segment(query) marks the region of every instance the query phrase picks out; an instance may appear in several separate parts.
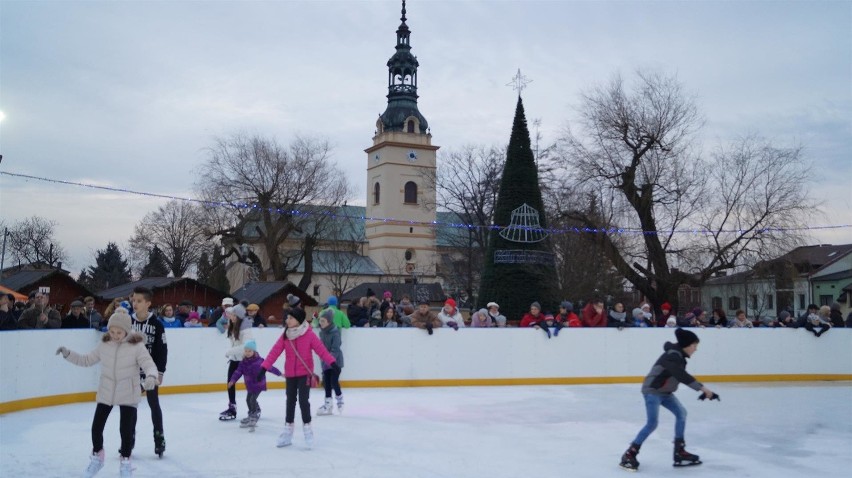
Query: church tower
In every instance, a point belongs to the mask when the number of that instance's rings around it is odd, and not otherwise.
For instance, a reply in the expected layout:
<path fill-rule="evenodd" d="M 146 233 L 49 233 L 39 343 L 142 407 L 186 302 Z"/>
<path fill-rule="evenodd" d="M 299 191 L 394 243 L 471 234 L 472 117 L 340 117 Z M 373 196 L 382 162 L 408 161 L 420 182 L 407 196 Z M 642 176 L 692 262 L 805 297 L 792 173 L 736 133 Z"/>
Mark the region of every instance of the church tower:
<path fill-rule="evenodd" d="M 389 275 L 405 276 L 406 280 L 425 277 L 434 278 L 437 258 L 435 228 L 422 225 L 436 220 L 436 195 L 434 184 L 437 146 L 432 145 L 428 123 L 417 107 L 417 58 L 411 53 L 410 31 L 406 23 L 405 0 L 403 0 L 401 22 L 396 32 L 396 51 L 388 62 L 388 81 L 387 108 L 377 121 L 372 147 L 367 148 L 367 197 L 365 233 L 369 244 L 369 257 Z"/>

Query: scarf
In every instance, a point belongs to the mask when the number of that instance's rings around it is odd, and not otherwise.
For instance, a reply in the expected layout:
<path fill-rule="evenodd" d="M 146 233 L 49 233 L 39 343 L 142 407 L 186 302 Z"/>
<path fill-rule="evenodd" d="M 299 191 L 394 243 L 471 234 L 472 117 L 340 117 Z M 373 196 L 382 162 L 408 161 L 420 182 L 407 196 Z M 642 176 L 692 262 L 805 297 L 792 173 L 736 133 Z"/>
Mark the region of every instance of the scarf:
<path fill-rule="evenodd" d="M 626 316 L 626 312 L 617 312 L 613 310 L 610 310 L 609 315 L 614 319 L 622 322 L 625 321 Z"/>
<path fill-rule="evenodd" d="M 294 340 L 303 335 L 308 331 L 310 327 L 307 321 L 303 321 L 298 327 L 292 328 L 287 328 L 285 333 L 288 340 Z"/>

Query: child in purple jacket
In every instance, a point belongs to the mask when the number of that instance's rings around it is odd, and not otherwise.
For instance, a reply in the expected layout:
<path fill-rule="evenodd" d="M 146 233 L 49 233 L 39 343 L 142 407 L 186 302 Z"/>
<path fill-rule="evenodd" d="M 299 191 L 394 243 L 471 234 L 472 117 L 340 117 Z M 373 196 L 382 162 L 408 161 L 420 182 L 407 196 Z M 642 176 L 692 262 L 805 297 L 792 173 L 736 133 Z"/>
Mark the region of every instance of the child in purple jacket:
<path fill-rule="evenodd" d="M 254 431 L 257 422 L 260 417 L 261 410 L 257 401 L 261 392 L 267 390 L 267 383 L 264 375 L 259 380 L 257 377 L 264 359 L 257 352 L 256 341 L 250 340 L 244 344 L 244 357 L 230 378 L 228 385 L 230 389 L 243 375 L 247 392 L 246 402 L 249 412 L 248 417 L 241 420 L 240 428 L 249 428 L 249 431 Z M 268 370 L 278 376 L 283 375 L 281 371 L 273 366 Z"/>
<path fill-rule="evenodd" d="M 257 378 L 261 379 L 283 352 L 285 354 L 284 373 L 286 381 L 286 406 L 285 429 L 279 437 L 277 443 L 278 448 L 291 445 L 294 428 L 295 410 L 297 399 L 301 410 L 306 447 L 311 448 L 313 443 L 309 398 L 310 389 L 308 381 L 314 372 L 313 352 L 317 353 L 322 361 L 338 374 L 341 368 L 305 320 L 305 312 L 298 308 L 290 308 L 285 322 L 287 329 L 273 346 L 260 368 Z"/>

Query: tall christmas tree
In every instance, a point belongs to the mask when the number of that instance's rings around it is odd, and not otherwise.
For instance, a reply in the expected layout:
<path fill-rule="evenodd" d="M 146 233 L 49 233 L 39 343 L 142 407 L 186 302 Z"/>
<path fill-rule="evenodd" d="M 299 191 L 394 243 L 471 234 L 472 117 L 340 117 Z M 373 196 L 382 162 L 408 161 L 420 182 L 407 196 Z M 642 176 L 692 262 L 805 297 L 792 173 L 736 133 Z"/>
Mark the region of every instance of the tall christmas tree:
<path fill-rule="evenodd" d="M 522 100 L 519 94 L 511 136 L 494 215 L 495 228 L 491 231 L 478 300 L 481 306 L 491 301 L 499 303 L 501 312 L 511 321 L 520 319 L 533 302 L 540 302 L 543 311 L 556 311 L 558 284 L 554 261 L 546 231 L 547 226 L 538 178 L 538 172 L 533 153 Z"/>

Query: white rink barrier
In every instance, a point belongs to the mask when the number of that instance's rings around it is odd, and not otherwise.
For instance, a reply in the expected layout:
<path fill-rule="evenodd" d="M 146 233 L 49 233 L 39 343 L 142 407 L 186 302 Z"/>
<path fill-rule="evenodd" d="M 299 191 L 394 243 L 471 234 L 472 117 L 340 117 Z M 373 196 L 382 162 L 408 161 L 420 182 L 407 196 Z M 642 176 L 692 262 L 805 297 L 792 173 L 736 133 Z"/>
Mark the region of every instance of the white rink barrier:
<path fill-rule="evenodd" d="M 558 337 L 548 339 L 544 331 L 532 329 L 437 329 L 431 337 L 423 330 L 407 328 L 401 329 L 347 329 L 342 331 L 344 362 L 341 384 L 347 387 L 619 383 L 640 382 L 661 352 L 664 341 L 675 341 L 673 329 L 563 329 Z M 687 370 L 704 381 L 767 381 L 852 380 L 852 329 L 833 329 L 818 338 L 803 329 L 692 329 L 702 341 Z M 54 353 L 60 344 L 83 354 L 94 348 L 103 334 L 92 330 L 30 330 L 0 332 L 0 413 L 45 406 L 94 400 L 100 367 L 83 368 L 74 366 Z M 167 329 L 168 362 L 161 393 L 192 393 L 225 390 L 227 363 L 224 354 L 229 341 L 214 328 L 198 329 Z M 265 357 L 283 328 L 254 329 L 253 333 L 261 355 Z M 269 373 L 270 388 L 283 388 L 283 380 Z M 275 365 L 282 369 L 283 355 Z M 319 371 L 319 359 L 314 357 Z"/>

